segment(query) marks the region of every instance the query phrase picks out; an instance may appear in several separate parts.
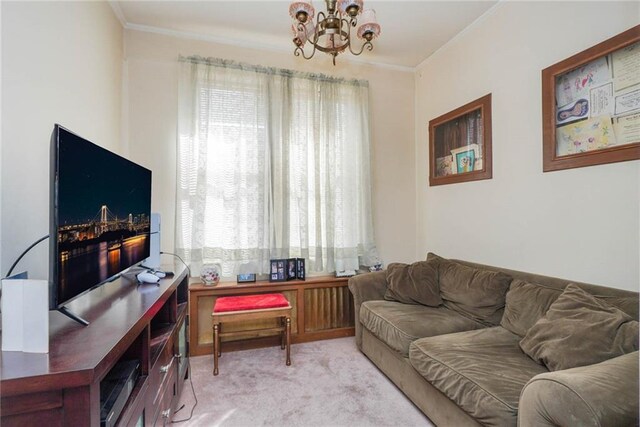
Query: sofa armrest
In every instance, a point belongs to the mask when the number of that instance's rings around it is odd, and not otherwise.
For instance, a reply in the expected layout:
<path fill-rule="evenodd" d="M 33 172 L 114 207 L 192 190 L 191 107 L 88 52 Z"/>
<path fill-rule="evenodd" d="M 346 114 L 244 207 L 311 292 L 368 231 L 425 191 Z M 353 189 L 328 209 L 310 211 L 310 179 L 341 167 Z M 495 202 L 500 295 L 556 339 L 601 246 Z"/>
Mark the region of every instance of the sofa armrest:
<path fill-rule="evenodd" d="M 541 374 L 534 377 L 526 384 L 520 396 L 518 423 L 519 427 L 540 426 L 568 426 L 572 425 L 589 426 L 634 426 L 638 424 L 639 397 L 638 386 L 638 351 L 611 359 L 597 364 Z"/>
<path fill-rule="evenodd" d="M 348 286 L 354 298 L 355 332 L 357 346 L 361 349 L 362 345 L 362 326 L 359 319 L 359 313 L 361 304 L 370 300 L 382 300 L 387 289 L 386 272 L 380 271 L 355 276 L 350 278 L 348 282 Z"/>

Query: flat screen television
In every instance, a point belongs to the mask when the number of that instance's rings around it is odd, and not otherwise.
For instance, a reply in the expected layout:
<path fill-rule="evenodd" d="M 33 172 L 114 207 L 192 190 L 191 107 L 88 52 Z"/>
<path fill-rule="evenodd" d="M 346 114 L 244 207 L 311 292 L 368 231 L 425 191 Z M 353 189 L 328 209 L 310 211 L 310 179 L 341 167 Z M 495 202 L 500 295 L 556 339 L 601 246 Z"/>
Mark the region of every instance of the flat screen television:
<path fill-rule="evenodd" d="M 59 311 L 81 323 L 88 324 L 85 320 L 70 312 L 65 306 L 68 302 L 116 277 L 122 272 L 149 257 L 150 251 L 151 171 L 137 164 L 96 145 L 61 126 L 56 123 L 51 138 L 51 153 L 50 284 L 50 309 Z"/>

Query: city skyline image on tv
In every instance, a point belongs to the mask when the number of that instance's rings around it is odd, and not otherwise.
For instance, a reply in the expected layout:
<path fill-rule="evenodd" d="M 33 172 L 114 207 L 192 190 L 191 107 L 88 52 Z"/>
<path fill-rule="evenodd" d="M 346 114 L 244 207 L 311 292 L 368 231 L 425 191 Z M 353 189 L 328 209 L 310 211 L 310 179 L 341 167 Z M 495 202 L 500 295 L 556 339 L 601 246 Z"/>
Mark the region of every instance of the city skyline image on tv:
<path fill-rule="evenodd" d="M 57 153 L 56 188 L 57 227 L 56 234 L 57 254 L 58 304 L 68 301 L 148 257 L 150 241 L 149 236 L 151 200 L 151 171 L 59 127 Z"/>

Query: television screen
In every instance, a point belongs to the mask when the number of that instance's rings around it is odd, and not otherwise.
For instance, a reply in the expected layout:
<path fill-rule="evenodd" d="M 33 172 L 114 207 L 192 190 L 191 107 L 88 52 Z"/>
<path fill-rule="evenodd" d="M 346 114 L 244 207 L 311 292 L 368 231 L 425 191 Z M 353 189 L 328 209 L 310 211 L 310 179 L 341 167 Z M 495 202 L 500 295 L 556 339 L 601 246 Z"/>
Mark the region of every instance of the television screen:
<path fill-rule="evenodd" d="M 55 309 L 150 256 L 151 171 L 86 140 L 56 124 L 52 137 L 52 218 L 51 225 L 52 279 L 50 308 Z"/>

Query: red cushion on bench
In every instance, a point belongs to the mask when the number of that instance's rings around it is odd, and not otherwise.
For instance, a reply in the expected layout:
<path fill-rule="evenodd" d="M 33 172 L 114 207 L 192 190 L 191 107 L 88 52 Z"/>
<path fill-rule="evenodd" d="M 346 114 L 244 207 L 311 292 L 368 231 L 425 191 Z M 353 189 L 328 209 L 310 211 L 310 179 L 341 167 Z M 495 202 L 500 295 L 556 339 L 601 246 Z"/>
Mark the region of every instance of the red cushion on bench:
<path fill-rule="evenodd" d="M 214 313 L 239 311 L 288 307 L 289 303 L 282 293 L 275 293 L 273 294 L 250 295 L 242 296 L 234 296 L 217 298 L 213 310 Z"/>

